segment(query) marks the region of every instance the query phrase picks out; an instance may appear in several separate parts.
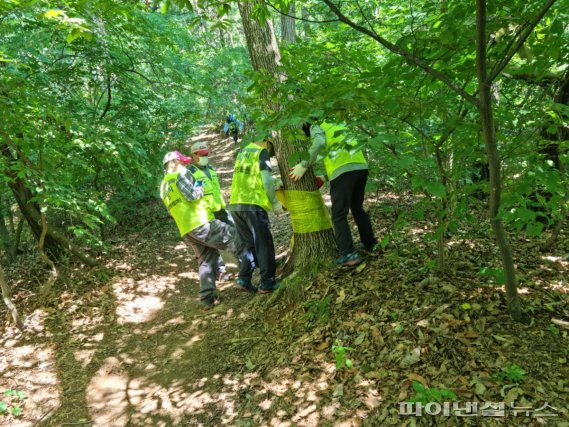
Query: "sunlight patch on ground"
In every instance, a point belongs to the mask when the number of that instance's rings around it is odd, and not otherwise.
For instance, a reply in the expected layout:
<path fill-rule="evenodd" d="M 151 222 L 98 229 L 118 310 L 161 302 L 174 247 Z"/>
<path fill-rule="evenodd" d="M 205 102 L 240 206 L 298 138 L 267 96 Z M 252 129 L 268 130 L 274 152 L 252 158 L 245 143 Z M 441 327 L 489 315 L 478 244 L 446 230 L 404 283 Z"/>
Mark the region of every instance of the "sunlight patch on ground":
<path fill-rule="evenodd" d="M 102 365 L 92 378 L 86 389 L 86 399 L 92 422 L 94 426 L 113 426 L 117 427 L 127 425 L 128 419 L 127 411 L 128 407 L 127 394 L 127 389 L 129 380 L 126 374 L 122 370 L 118 359 L 111 357 L 106 359 Z"/>
<path fill-rule="evenodd" d="M 152 276 L 142 280 L 135 281 L 131 278 L 122 278 L 117 282 L 112 285 L 116 300 L 116 317 L 119 324 L 148 322 L 163 308 L 164 302 L 162 298 L 167 291 L 176 291 L 177 278 L 171 277 Z"/>
<path fill-rule="evenodd" d="M 29 427 L 37 425 L 37 420 L 45 418 L 59 407 L 61 395 L 54 349 L 46 345 L 29 341 L 30 336 L 30 330 L 44 331 L 47 313 L 41 310 L 37 310 L 25 321 L 29 331 L 23 336 L 16 328 L 7 328 L 0 341 L 0 389 L 3 395 L 6 388 L 25 392 L 26 396 L 19 404 L 25 410 L 22 418 L 16 419 L 9 415 L 5 415 L 0 418 L 0 424 L 12 427 Z M 6 401 L 9 400 L 3 396 L 1 400 Z"/>

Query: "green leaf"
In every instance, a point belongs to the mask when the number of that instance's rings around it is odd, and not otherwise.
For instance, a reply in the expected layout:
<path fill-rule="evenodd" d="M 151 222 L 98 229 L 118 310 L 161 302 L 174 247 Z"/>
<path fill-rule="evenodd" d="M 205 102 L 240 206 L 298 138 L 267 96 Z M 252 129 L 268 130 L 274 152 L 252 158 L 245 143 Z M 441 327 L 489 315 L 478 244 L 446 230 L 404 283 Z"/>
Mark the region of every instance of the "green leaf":
<path fill-rule="evenodd" d="M 359 335 L 354 342 L 354 345 L 361 345 L 364 341 L 366 337 L 367 333 L 368 332 L 363 332 L 359 334 Z"/>
<path fill-rule="evenodd" d="M 0 401 L 0 413 L 2 413 L 6 411 L 8 407 L 8 404 L 6 402 L 2 401 Z"/>
<path fill-rule="evenodd" d="M 428 192 L 433 195 L 433 196 L 442 198 L 446 196 L 446 190 L 443 184 L 439 183 L 427 183 L 425 187 L 427 191 Z"/>
<path fill-rule="evenodd" d="M 17 417 L 21 415 L 22 415 L 23 411 L 21 407 L 17 405 L 15 405 L 10 408 L 10 411 L 12 415 Z"/>

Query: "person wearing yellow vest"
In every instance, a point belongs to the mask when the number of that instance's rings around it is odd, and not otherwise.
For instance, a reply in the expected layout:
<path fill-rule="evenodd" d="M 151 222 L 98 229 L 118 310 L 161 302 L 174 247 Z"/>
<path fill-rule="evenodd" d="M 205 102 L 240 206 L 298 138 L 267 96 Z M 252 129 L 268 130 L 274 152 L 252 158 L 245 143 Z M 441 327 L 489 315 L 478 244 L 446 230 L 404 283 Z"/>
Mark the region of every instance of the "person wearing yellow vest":
<path fill-rule="evenodd" d="M 347 216 L 350 210 L 358 229 L 361 241 L 368 252 L 373 252 L 377 245 L 377 241 L 375 237 L 369 217 L 363 207 L 364 196 L 368 175 L 368 164 L 361 150 L 350 152 L 344 147 L 351 145 L 349 141 L 345 140 L 347 130 L 344 126 L 324 122 L 319 125 L 303 124 L 303 130 L 306 136 L 310 138 L 312 143 L 308 151 L 310 158 L 299 163 L 290 171 L 290 178 L 295 181 L 300 180 L 308 168 L 315 164 L 321 151 L 326 151 L 323 161 L 330 184 L 330 192 L 332 204 L 332 219 L 336 241 L 341 256 L 334 261 L 338 265 L 352 267 L 361 263 L 362 259 L 355 250 Z"/>
<path fill-rule="evenodd" d="M 240 240 L 244 247 L 240 261 L 240 269 L 237 285 L 242 289 L 250 292 L 269 293 L 277 289 L 275 251 L 268 213 L 272 209 L 274 213 L 279 214 L 283 212 L 283 207 L 275 195 L 274 182 L 271 175 L 270 154 L 273 150 L 272 143 L 267 140 L 251 143 L 241 149 L 237 156 L 231 188 L 229 209 L 232 214 Z M 251 282 L 253 271 L 257 266 L 260 271 L 261 280 L 258 289 Z"/>
<path fill-rule="evenodd" d="M 198 258 L 200 287 L 200 302 L 204 309 L 211 309 L 219 302 L 215 296 L 216 284 L 216 272 L 219 259 L 219 249 L 225 249 L 238 255 L 228 225 L 214 218 L 210 208 L 208 199 L 204 197 L 203 182 L 195 179 L 193 175 L 189 173 L 183 163 L 180 153 L 176 152 L 168 152 L 163 160 L 165 174 L 160 189 L 160 196 L 174 220 L 183 239 L 189 242 Z"/>
<path fill-rule="evenodd" d="M 220 184 L 215 169 L 209 164 L 209 150 L 206 142 L 198 141 L 191 146 L 191 158 L 192 162 L 188 169 L 196 179 L 204 181 L 204 197 L 208 199 L 209 206 L 215 218 L 230 226 L 231 231 L 235 236 L 235 225 L 230 213 L 225 209 L 226 207 L 221 190 Z M 225 263 L 221 255 L 219 256 L 217 276 L 218 274 L 218 280 L 224 281 L 229 280 L 231 276 L 227 273 Z"/>

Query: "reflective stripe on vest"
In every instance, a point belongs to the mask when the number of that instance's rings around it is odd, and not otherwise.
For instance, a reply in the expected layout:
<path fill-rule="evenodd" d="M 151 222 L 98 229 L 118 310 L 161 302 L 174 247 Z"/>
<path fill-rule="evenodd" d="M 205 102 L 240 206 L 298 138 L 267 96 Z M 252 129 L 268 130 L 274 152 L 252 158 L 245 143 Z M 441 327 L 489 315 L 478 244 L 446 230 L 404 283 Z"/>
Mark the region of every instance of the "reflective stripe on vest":
<path fill-rule="evenodd" d="M 179 190 L 177 186 L 178 173 L 171 173 L 165 175 L 161 185 L 160 194 L 163 201 L 175 221 L 181 236 L 183 236 L 198 227 L 213 219 L 213 216 L 210 211 L 208 201 L 204 198 L 194 201 L 188 201 Z"/>
<path fill-rule="evenodd" d="M 208 200 L 212 212 L 216 212 L 222 209 L 226 206 L 221 193 L 220 184 L 214 168 L 208 167 L 211 178 L 208 177 L 206 173 L 202 169 L 192 165 L 189 169 L 196 180 L 202 180 L 204 183 L 204 195 Z"/>
<path fill-rule="evenodd" d="M 361 150 L 352 154 L 347 150 L 337 146 L 334 150 L 334 145 L 338 144 L 346 139 L 346 127 L 341 125 L 336 125 L 323 122 L 320 126 L 325 134 L 327 154 L 323 160 L 328 177 L 331 177 L 333 172 L 340 167 L 346 164 L 353 163 L 358 163 L 367 164 L 366 160 Z M 336 136 L 333 135 L 337 132 Z"/>
<path fill-rule="evenodd" d="M 260 154 L 263 149 L 256 144 L 251 143 L 239 151 L 236 161 L 231 189 L 230 204 L 247 204 L 258 205 L 266 211 L 270 211 L 272 207 L 268 197 L 266 194 L 261 175 L 259 164 Z"/>

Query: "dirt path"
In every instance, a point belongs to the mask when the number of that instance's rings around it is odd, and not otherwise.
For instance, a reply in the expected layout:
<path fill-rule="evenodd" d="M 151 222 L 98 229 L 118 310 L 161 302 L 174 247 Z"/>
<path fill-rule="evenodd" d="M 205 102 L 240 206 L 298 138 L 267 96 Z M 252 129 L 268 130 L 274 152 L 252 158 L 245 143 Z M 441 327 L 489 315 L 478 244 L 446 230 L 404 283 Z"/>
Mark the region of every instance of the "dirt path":
<path fill-rule="evenodd" d="M 417 383 L 433 389 L 452 388 L 460 401 L 516 402 L 536 407 L 547 401 L 558 409 L 557 418 L 473 418 L 462 425 L 569 425 L 568 332 L 553 325 L 551 319 L 568 319 L 569 235 L 564 231 L 556 253 L 544 256 L 530 240 L 519 239 L 514 247 L 524 283 L 523 293 L 534 317 L 531 325 L 514 324 L 507 315 L 503 289 L 478 273 L 482 265 L 495 265 L 497 254 L 483 227 L 463 231 L 448 249 L 449 272 L 441 279 L 432 278 L 425 266 L 433 252 L 433 241 L 423 237 L 431 225 L 415 223 L 401 231 L 393 247 L 380 257 L 368 259 L 362 270 L 323 269 L 313 282 L 297 276 L 301 292 L 292 311 L 286 298 L 268 308 L 269 296 L 242 294 L 230 283 L 219 283 L 223 304 L 208 313 L 199 310 L 197 266 L 190 249 L 181 242 L 174 224 L 159 199 L 138 209 L 136 223 L 114 231 L 101 266 L 94 269 L 62 268 L 55 303 L 42 308 L 32 292 L 48 273 L 38 269 L 38 258 L 22 259 L 9 275 L 20 278 L 15 284 L 18 305 L 28 314 L 28 332 L 22 335 L 8 323 L 0 339 L 0 388 L 26 393 L 3 398 L 11 407 L 23 409 L 21 416 L 0 415 L 0 426 L 256 426 L 320 426 L 439 425 L 454 426 L 463 421 L 455 417 L 400 417 L 397 404 L 414 396 Z M 387 194 L 373 202 L 372 217 L 378 234 L 392 228 L 400 211 L 410 210 L 415 200 Z M 207 131 L 199 137 L 210 143 L 212 161 L 226 190 L 229 186 L 234 153 L 231 140 Z M 284 258 L 291 237 L 287 215 L 272 219 L 278 253 Z M 355 367 L 334 364 L 344 345 Z"/>
<path fill-rule="evenodd" d="M 247 390 L 253 378 L 245 379 L 241 372 L 244 361 L 239 359 L 240 350 L 266 331 L 257 330 L 254 319 L 247 319 L 246 308 L 256 298 L 238 291 L 231 283 L 218 283 L 223 303 L 212 312 L 203 312 L 199 307 L 197 267 L 192 251 L 181 242 L 174 225 L 160 202 L 156 201 L 139 214 L 148 221 L 139 231 L 111 237 L 112 249 L 105 257 L 106 266 L 88 271 L 66 271 L 63 293 L 56 306 L 35 310 L 28 319 L 28 325 L 33 331 L 22 336 L 10 326 L 2 338 L 3 351 L 0 355 L 1 387 L 25 392 L 27 397 L 20 402 L 13 400 L 11 406 L 21 405 L 24 413 L 19 417 L 1 416 L 0 425 L 13 426 L 54 425 L 139 426 L 196 425 L 213 426 L 236 422 L 243 399 L 249 399 Z M 235 151 L 231 140 L 214 133 L 204 133 L 198 138 L 207 141 L 212 152 L 211 158 L 227 194 L 230 183 Z M 236 264 L 229 254 L 225 254 L 229 269 L 236 272 Z M 286 233 L 279 233 L 279 241 L 284 248 L 287 241 Z M 287 217 L 278 220 L 286 227 Z"/>

